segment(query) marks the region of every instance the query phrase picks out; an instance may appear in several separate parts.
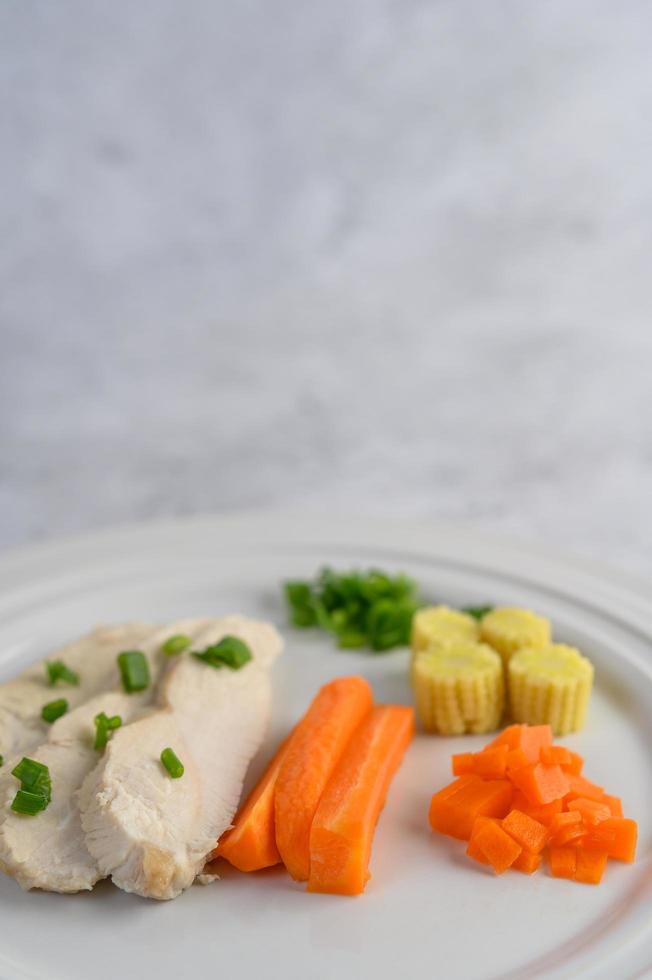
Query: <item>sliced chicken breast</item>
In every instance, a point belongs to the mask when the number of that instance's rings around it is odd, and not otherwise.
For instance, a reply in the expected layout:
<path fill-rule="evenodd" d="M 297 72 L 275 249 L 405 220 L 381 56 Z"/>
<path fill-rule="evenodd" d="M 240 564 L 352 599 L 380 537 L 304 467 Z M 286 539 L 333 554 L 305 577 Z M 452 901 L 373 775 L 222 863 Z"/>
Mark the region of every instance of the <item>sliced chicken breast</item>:
<path fill-rule="evenodd" d="M 270 666 L 283 647 L 279 634 L 271 625 L 233 616 L 216 623 L 208 642 L 213 643 L 230 633 L 247 642 L 254 658 L 239 670 L 215 669 L 188 655 L 177 660 L 163 678 L 157 709 L 116 733 L 100 763 L 86 779 L 80 794 L 81 818 L 88 850 L 98 862 L 100 872 L 126 891 L 158 899 L 172 899 L 193 883 L 220 834 L 230 825 L 236 809 L 248 764 L 260 745 L 269 721 L 271 701 Z M 160 755 L 163 748 L 171 747 L 185 766 L 184 776 L 172 780 L 161 764 Z"/>
<path fill-rule="evenodd" d="M 47 738 L 48 725 L 40 718 L 44 703 L 65 696 L 71 708 L 116 685 L 116 656 L 122 650 L 139 648 L 144 640 L 160 627 L 136 623 L 109 627 L 100 627 L 58 650 L 53 651 L 46 659 L 31 666 L 16 678 L 0 685 L 0 752 L 7 762 L 17 755 L 25 754 Z M 46 662 L 60 660 L 79 675 L 80 684 L 76 686 L 58 684 L 53 687 L 48 683 Z"/>
<path fill-rule="evenodd" d="M 99 756 L 94 747 L 96 715 L 103 711 L 108 715 L 121 715 L 123 726 L 149 711 L 154 700 L 157 682 L 171 660 L 161 652 L 161 645 L 171 636 L 182 633 L 198 643 L 212 621 L 208 619 L 182 620 L 150 634 L 139 647 L 148 659 L 152 684 L 147 690 L 138 694 L 127 694 L 115 686 L 119 675 L 114 654 L 111 675 L 113 689 L 96 696 L 57 720 L 49 729 L 47 740 L 29 753 L 32 757 L 48 766 L 52 785 L 52 800 L 47 809 L 33 817 L 16 814 L 9 808 L 19 785 L 8 768 L 0 774 L 0 868 L 15 878 L 24 889 L 37 888 L 61 892 L 73 892 L 92 888 L 101 875 L 96 861 L 87 850 L 78 807 L 78 792 L 84 779 L 98 763 Z M 86 670 L 82 664 L 79 672 Z"/>

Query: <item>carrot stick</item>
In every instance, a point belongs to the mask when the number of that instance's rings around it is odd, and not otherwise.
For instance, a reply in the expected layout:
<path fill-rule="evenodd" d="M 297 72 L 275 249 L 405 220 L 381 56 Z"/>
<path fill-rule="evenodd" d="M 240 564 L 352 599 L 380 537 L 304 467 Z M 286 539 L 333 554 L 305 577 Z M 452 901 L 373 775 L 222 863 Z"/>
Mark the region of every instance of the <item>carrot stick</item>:
<path fill-rule="evenodd" d="M 414 710 L 409 707 L 386 705 L 374 708 L 350 741 L 333 773 L 319 802 L 310 833 L 310 874 L 307 891 L 351 895 L 361 894 L 369 877 L 368 866 L 375 827 L 393 776 L 413 735 L 414 727 Z"/>
<path fill-rule="evenodd" d="M 269 867 L 280 863 L 281 858 L 276 845 L 274 811 L 274 800 L 277 777 L 291 741 L 292 733 L 282 743 L 263 775 L 237 814 L 232 828 L 226 831 L 219 840 L 213 858 L 222 857 L 235 867 L 244 872 L 249 872 Z"/>
<path fill-rule="evenodd" d="M 298 880 L 308 880 L 310 871 L 310 828 L 322 794 L 338 762 L 354 733 L 372 709 L 372 694 L 370 686 L 362 677 L 352 676 L 335 679 L 321 688 L 295 732 L 277 777 L 275 799 L 276 844 L 281 857 L 292 877 Z"/>

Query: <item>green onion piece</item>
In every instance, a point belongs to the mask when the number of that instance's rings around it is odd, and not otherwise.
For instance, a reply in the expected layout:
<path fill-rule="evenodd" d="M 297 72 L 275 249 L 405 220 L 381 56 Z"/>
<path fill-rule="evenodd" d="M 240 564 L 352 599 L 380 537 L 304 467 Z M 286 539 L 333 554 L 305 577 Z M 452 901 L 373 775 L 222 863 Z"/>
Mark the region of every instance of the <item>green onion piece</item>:
<path fill-rule="evenodd" d="M 182 634 L 177 634 L 168 638 L 163 644 L 161 648 L 163 653 L 168 656 L 174 656 L 182 652 L 190 646 L 192 642 L 191 638 Z"/>
<path fill-rule="evenodd" d="M 20 814 L 33 816 L 46 809 L 50 801 L 46 797 L 23 789 L 19 789 L 11 805 L 11 810 Z"/>
<path fill-rule="evenodd" d="M 13 768 L 12 773 L 21 783 L 21 789 L 17 792 L 10 808 L 15 812 L 27 815 L 34 815 L 39 812 L 46 809 L 51 801 L 51 782 L 48 766 L 25 757 Z"/>
<path fill-rule="evenodd" d="M 0 755 L 0 766 L 1 768 L 4 764 L 4 757 L 1 753 Z"/>
<path fill-rule="evenodd" d="M 67 713 L 69 707 L 67 699 L 58 699 L 44 705 L 42 709 L 41 716 L 44 721 L 51 724 L 59 718 Z"/>
<path fill-rule="evenodd" d="M 12 769 L 12 775 L 20 781 L 22 789 L 46 797 L 49 801 L 51 794 L 51 781 L 48 767 L 40 762 L 25 757 Z"/>
<path fill-rule="evenodd" d="M 463 607 L 461 611 L 479 621 L 487 614 L 493 610 L 495 606 L 489 605 L 483 606 L 473 606 Z"/>
<path fill-rule="evenodd" d="M 161 752 L 160 760 L 166 770 L 172 779 L 177 779 L 183 776 L 185 770 L 183 765 L 174 752 L 169 746 Z"/>
<path fill-rule="evenodd" d="M 305 628 L 317 625 L 317 619 L 312 588 L 308 583 L 299 581 L 287 581 L 284 586 L 286 599 L 291 611 L 291 621 L 294 626 Z"/>
<path fill-rule="evenodd" d="M 144 654 L 140 651 L 124 651 L 118 655 L 117 659 L 121 675 L 123 687 L 127 693 L 135 693 L 146 689 L 150 683 L 150 675 L 148 662 Z"/>
<path fill-rule="evenodd" d="M 369 637 L 369 644 L 373 650 L 380 652 L 404 645 L 409 643 L 411 623 L 416 608 L 413 603 L 405 600 L 399 602 L 388 599 L 381 599 L 373 604 L 367 617 L 367 626 Z"/>
<path fill-rule="evenodd" d="M 204 651 L 193 654 L 196 658 L 213 667 L 218 668 L 226 666 L 234 670 L 239 669 L 252 659 L 252 654 L 247 644 L 236 636 L 226 635 L 217 643 L 208 647 Z"/>
<path fill-rule="evenodd" d="M 80 682 L 80 676 L 70 669 L 61 661 L 52 661 L 46 663 L 46 669 L 50 686 L 54 686 L 60 681 L 72 686 L 78 686 Z"/>
<path fill-rule="evenodd" d="M 94 745 L 95 750 L 99 751 L 103 751 L 106 747 L 111 732 L 122 726 L 122 720 L 119 715 L 108 717 L 103 711 L 95 717 L 94 721 L 96 728 L 96 733 Z"/>

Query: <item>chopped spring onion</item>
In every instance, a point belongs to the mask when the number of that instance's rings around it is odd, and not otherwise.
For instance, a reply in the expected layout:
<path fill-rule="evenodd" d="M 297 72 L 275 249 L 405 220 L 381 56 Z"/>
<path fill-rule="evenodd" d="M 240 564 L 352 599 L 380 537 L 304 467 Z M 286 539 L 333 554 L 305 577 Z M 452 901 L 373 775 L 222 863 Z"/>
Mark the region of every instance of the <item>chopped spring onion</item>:
<path fill-rule="evenodd" d="M 118 663 L 124 688 L 127 693 L 135 693 L 146 689 L 150 683 L 150 675 L 148 662 L 144 654 L 140 651 L 124 651 L 117 656 Z"/>
<path fill-rule="evenodd" d="M 44 705 L 42 709 L 41 716 L 44 721 L 50 724 L 67 713 L 69 707 L 67 699 L 58 699 Z"/>
<path fill-rule="evenodd" d="M 163 653 L 168 656 L 174 656 L 182 652 L 190 646 L 192 642 L 191 638 L 182 634 L 177 634 L 168 638 L 163 644 L 161 648 Z"/>
<path fill-rule="evenodd" d="M 21 788 L 27 791 L 36 793 L 45 796 L 49 799 L 51 792 L 51 784 L 49 770 L 47 766 L 35 760 L 25 757 L 12 769 L 12 775 L 21 782 Z"/>
<path fill-rule="evenodd" d="M 51 801 L 51 782 L 48 766 L 28 758 L 23 758 L 11 772 L 21 783 L 21 789 L 17 791 L 11 807 L 14 812 L 32 816 L 46 809 Z"/>
<path fill-rule="evenodd" d="M 409 644 L 412 617 L 418 605 L 418 591 L 416 583 L 405 575 L 391 575 L 378 570 L 356 571 L 341 573 L 325 568 L 312 580 L 287 581 L 284 587 L 291 623 L 300 628 L 319 627 L 334 634 L 339 647 L 352 649 L 366 646 L 378 652 Z"/>
<path fill-rule="evenodd" d="M 45 796 L 21 789 L 17 791 L 11 806 L 11 810 L 20 814 L 33 816 L 47 808 L 49 801 Z"/>
<path fill-rule="evenodd" d="M 46 663 L 46 669 L 50 685 L 54 686 L 60 681 L 72 686 L 78 686 L 80 682 L 79 675 L 70 669 L 61 661 L 52 661 Z"/>
<path fill-rule="evenodd" d="M 95 750 L 99 751 L 103 751 L 106 747 L 111 732 L 121 727 L 122 723 L 122 719 L 119 715 L 108 717 L 103 711 L 95 717 L 94 721 L 96 728 L 96 733 L 94 745 Z"/>
<path fill-rule="evenodd" d="M 4 756 L 0 754 L 0 766 L 1 768 L 4 764 Z"/>
<path fill-rule="evenodd" d="M 473 606 L 463 607 L 461 611 L 477 620 L 480 620 L 495 608 L 491 605 L 486 605 L 484 606 Z"/>
<path fill-rule="evenodd" d="M 185 770 L 183 765 L 174 752 L 169 746 L 161 752 L 160 760 L 166 770 L 172 779 L 177 779 L 183 776 Z"/>
<path fill-rule="evenodd" d="M 217 643 L 208 647 L 204 651 L 193 654 L 196 658 L 213 667 L 218 668 L 226 666 L 234 670 L 239 669 L 252 659 L 252 655 L 248 645 L 236 636 L 226 635 Z"/>

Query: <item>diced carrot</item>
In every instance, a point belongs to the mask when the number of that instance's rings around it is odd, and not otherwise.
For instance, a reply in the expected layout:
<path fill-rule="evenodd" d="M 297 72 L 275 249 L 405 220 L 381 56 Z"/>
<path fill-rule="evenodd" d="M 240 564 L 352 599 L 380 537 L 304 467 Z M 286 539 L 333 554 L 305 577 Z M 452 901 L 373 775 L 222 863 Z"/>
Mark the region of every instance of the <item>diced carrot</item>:
<path fill-rule="evenodd" d="M 570 826 L 578 825 L 582 823 L 582 814 L 578 811 L 569 811 L 567 812 L 561 812 L 555 815 L 552 819 L 549 826 L 549 830 L 552 837 L 560 830 Z"/>
<path fill-rule="evenodd" d="M 562 811 L 563 804 L 561 800 L 554 800 L 547 804 L 539 806 L 533 806 L 519 789 L 515 791 L 512 803 L 512 808 L 520 810 L 544 825 L 548 826 L 555 815 Z"/>
<path fill-rule="evenodd" d="M 473 773 L 474 769 L 473 766 L 474 754 L 470 752 L 460 753 L 452 755 L 452 769 L 453 775 L 458 776 Z"/>
<path fill-rule="evenodd" d="M 575 811 L 581 814 L 582 820 L 588 827 L 596 825 L 611 816 L 611 811 L 608 805 L 605 803 L 579 797 L 568 802 L 568 811 L 571 812 Z"/>
<path fill-rule="evenodd" d="M 487 749 L 502 745 L 506 745 L 511 749 L 517 748 L 519 742 L 521 729 L 523 726 L 519 724 L 515 724 L 505 728 L 491 741 L 486 746 Z"/>
<path fill-rule="evenodd" d="M 414 710 L 408 707 L 393 705 L 376 706 L 354 734 L 336 766 L 319 802 L 310 831 L 310 872 L 307 891 L 351 895 L 361 894 L 369 877 L 368 867 L 375 828 L 391 782 L 414 732 Z"/>
<path fill-rule="evenodd" d="M 538 762 L 540 758 L 541 749 L 552 745 L 552 732 L 549 725 L 522 725 L 518 745 L 522 749 L 532 762 Z"/>
<path fill-rule="evenodd" d="M 372 693 L 369 684 L 361 676 L 340 677 L 323 686 L 317 694 L 304 717 L 297 726 L 277 777 L 275 796 L 275 814 L 276 842 L 281 857 L 292 877 L 298 880 L 307 880 L 310 872 L 310 829 L 322 794 L 337 764 L 353 735 L 372 710 Z"/>
<path fill-rule="evenodd" d="M 576 871 L 577 852 L 575 848 L 571 847 L 550 847 L 548 851 L 549 863 L 550 869 L 552 876 L 562 878 L 573 879 Z"/>
<path fill-rule="evenodd" d="M 465 852 L 468 857 L 484 865 L 489 865 L 489 862 L 484 853 L 480 848 L 475 840 L 472 837 L 468 844 Z"/>
<path fill-rule="evenodd" d="M 600 802 L 604 799 L 604 789 L 581 776 L 568 774 L 569 789 L 567 792 L 567 802 L 573 799 L 582 797 Z"/>
<path fill-rule="evenodd" d="M 547 842 L 548 832 L 545 826 L 519 810 L 514 809 L 502 821 L 502 827 L 523 849 L 535 854 L 539 854 Z"/>
<path fill-rule="evenodd" d="M 521 747 L 509 750 L 506 765 L 507 770 L 513 770 L 522 768 L 530 764 L 530 760 L 528 756 Z"/>
<path fill-rule="evenodd" d="M 608 806 L 613 817 L 623 817 L 623 810 L 620 798 L 607 794 L 605 794 L 602 801 Z"/>
<path fill-rule="evenodd" d="M 569 749 L 563 746 L 555 745 L 550 745 L 541 747 L 540 757 L 540 761 L 546 764 L 557 764 L 562 766 L 562 768 L 566 768 L 571 765 L 572 761 L 571 753 Z"/>
<path fill-rule="evenodd" d="M 577 850 L 576 859 L 576 868 L 574 877 L 575 881 L 591 884 L 599 884 L 602 878 L 607 861 L 608 854 L 603 851 L 587 851 L 580 848 Z"/>
<path fill-rule="evenodd" d="M 483 853 L 498 875 L 502 873 L 510 867 L 522 852 L 521 846 L 497 823 L 487 822 L 474 834 L 474 842 Z"/>
<path fill-rule="evenodd" d="M 281 860 L 276 844 L 274 812 L 274 798 L 277 776 L 287 751 L 292 735 L 284 740 L 264 773 L 235 817 L 234 826 L 223 834 L 213 855 L 214 858 L 222 857 L 239 870 L 249 872 L 278 864 Z"/>
<path fill-rule="evenodd" d="M 526 767 L 512 771 L 510 777 L 512 781 L 523 793 L 531 804 L 536 805 L 547 804 L 554 800 L 563 798 L 569 791 L 569 779 L 559 765 L 546 765 L 542 763 L 534 763 Z"/>
<path fill-rule="evenodd" d="M 490 864 L 483 851 L 478 845 L 476 839 L 478 834 L 484 825 L 489 822 L 497 822 L 495 818 L 491 818 L 481 816 L 476 818 L 473 824 L 469 841 L 466 851 L 467 856 L 485 865 Z"/>
<path fill-rule="evenodd" d="M 461 777 L 453 784 L 434 794 L 431 800 L 429 818 L 433 830 L 464 840 L 469 840 L 474 821 L 479 816 L 503 818 L 509 810 L 512 796 L 512 787 L 508 780 L 485 781 L 476 776 Z M 466 780 L 461 786 L 462 780 Z"/>
<path fill-rule="evenodd" d="M 567 764 L 563 764 L 562 767 L 568 774 L 579 776 L 582 771 L 584 760 L 580 755 L 569 749 L 570 757 L 570 762 Z"/>
<path fill-rule="evenodd" d="M 512 869 L 520 871 L 527 874 L 532 874 L 539 868 L 542 858 L 542 854 L 535 854 L 523 849 L 521 853 L 512 864 Z"/>
<path fill-rule="evenodd" d="M 635 856 L 637 840 L 637 825 L 635 821 L 627 818 L 610 817 L 589 830 L 582 842 L 582 847 L 587 850 L 604 850 L 610 858 L 627 862 L 632 862 Z"/>
<path fill-rule="evenodd" d="M 502 779 L 505 775 L 506 765 L 509 749 L 505 744 L 491 749 L 487 749 L 473 755 L 473 771 L 483 779 Z"/>
<path fill-rule="evenodd" d="M 551 838 L 551 845 L 557 847 L 562 847 L 567 845 L 580 846 L 586 834 L 586 828 L 581 820 L 580 823 L 568 825 L 559 829 Z"/>

